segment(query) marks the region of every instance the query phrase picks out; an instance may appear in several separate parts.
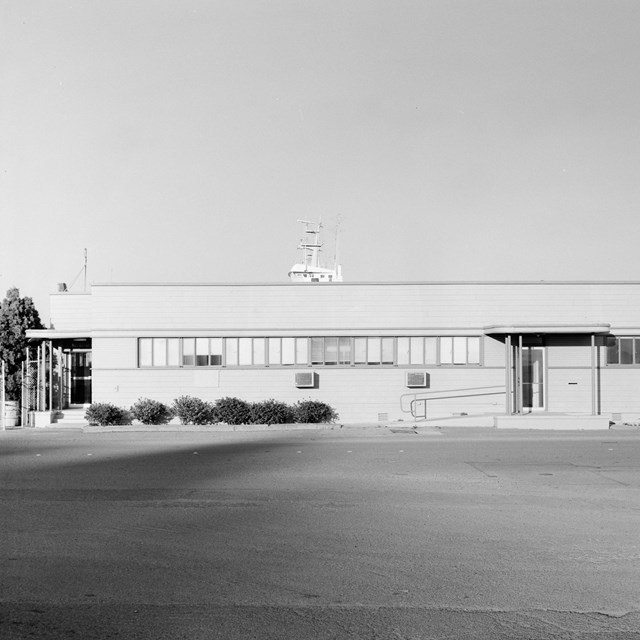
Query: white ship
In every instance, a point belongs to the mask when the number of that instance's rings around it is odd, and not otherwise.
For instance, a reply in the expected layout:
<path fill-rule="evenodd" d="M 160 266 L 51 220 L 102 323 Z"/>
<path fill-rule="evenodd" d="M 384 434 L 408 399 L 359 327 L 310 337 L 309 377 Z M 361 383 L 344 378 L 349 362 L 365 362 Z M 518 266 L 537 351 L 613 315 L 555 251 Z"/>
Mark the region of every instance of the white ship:
<path fill-rule="evenodd" d="M 320 266 L 320 254 L 323 244 L 319 238 L 320 230 L 322 227 L 322 223 L 315 223 L 303 220 L 297 221 L 305 225 L 305 230 L 306 236 L 302 238 L 298 246 L 302 253 L 302 262 L 294 264 L 288 274 L 291 281 L 296 282 L 317 283 L 342 282 L 341 265 L 337 265 L 337 252 L 334 261 L 334 268 Z"/>

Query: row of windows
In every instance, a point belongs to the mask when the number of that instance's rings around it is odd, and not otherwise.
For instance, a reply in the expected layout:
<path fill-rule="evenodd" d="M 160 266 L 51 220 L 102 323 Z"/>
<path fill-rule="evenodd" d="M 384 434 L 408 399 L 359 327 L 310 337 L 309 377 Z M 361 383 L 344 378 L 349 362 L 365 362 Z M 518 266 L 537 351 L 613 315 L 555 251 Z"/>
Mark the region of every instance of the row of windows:
<path fill-rule="evenodd" d="M 358 366 L 383 365 L 480 365 L 480 338 L 463 336 L 425 337 L 251 337 L 139 338 L 138 362 L 140 367 L 168 367 L 299 366 L 330 366 L 335 365 Z"/>
<path fill-rule="evenodd" d="M 617 338 L 607 338 L 607 364 L 612 365 L 640 365 L 640 337 L 621 337 Z"/>

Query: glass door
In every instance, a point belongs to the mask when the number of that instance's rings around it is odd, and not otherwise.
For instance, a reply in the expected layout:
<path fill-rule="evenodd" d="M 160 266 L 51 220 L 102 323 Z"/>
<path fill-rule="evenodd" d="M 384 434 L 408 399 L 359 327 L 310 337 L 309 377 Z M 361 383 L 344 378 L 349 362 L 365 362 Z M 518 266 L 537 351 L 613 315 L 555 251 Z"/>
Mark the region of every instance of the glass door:
<path fill-rule="evenodd" d="M 545 382 L 545 347 L 522 347 L 522 405 L 523 411 L 538 411 L 546 409 Z"/>
<path fill-rule="evenodd" d="M 70 354 L 70 405 L 83 405 L 91 403 L 91 367 L 92 355 L 91 351 L 72 351 Z"/>

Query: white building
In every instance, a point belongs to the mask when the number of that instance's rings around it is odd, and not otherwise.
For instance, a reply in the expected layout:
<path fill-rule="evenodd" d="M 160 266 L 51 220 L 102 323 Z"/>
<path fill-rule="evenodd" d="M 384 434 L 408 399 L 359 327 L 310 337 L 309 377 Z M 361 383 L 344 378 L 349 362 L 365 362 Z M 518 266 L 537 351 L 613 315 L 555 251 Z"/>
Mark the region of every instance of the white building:
<path fill-rule="evenodd" d="M 192 395 L 211 401 L 228 395 L 251 401 L 273 398 L 288 402 L 309 398 L 325 401 L 337 410 L 343 423 L 425 419 L 446 424 L 493 424 L 494 416 L 521 415 L 640 416 L 640 282 L 405 282 L 401 283 L 264 284 L 93 284 L 90 294 L 56 293 L 51 295 L 51 329 L 29 332 L 30 338 L 43 339 L 67 366 L 54 372 L 63 379 L 48 408 L 80 407 L 94 400 L 127 407 L 143 396 L 169 403 L 180 395 Z"/>

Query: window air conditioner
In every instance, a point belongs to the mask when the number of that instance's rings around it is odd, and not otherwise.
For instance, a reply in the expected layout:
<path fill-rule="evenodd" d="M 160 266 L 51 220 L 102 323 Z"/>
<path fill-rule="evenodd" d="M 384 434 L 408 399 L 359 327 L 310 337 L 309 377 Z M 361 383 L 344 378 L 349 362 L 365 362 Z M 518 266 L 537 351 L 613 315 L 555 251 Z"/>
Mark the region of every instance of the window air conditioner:
<path fill-rule="evenodd" d="M 430 378 L 428 372 L 406 372 L 406 386 L 410 388 L 429 388 L 430 384 Z"/>
<path fill-rule="evenodd" d="M 304 371 L 302 372 L 295 372 L 295 386 L 299 388 L 311 388 L 315 387 L 315 371 Z"/>

